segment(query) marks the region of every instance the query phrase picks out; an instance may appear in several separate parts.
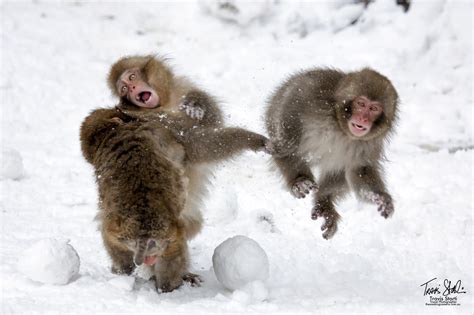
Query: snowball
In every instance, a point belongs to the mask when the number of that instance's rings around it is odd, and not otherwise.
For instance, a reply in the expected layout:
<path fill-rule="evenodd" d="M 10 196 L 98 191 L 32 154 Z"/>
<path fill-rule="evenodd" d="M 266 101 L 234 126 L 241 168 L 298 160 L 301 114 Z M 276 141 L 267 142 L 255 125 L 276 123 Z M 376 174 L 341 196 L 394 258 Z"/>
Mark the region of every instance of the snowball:
<path fill-rule="evenodd" d="M 259 280 L 253 281 L 247 284 L 240 289 L 236 290 L 232 293 L 232 299 L 239 302 L 243 304 L 248 304 L 256 302 L 261 302 L 267 299 L 269 294 L 268 290 L 263 282 Z"/>
<path fill-rule="evenodd" d="M 22 158 L 19 152 L 13 149 L 2 149 L 1 153 L 0 170 L 0 178 L 13 179 L 15 180 L 23 177 L 24 173 Z"/>
<path fill-rule="evenodd" d="M 21 256 L 18 261 L 18 267 L 19 271 L 32 280 L 48 284 L 52 284 L 63 285 L 69 283 L 78 274 L 80 265 L 80 259 L 75 249 L 70 245 L 68 241 L 52 239 L 46 239 L 37 242 L 29 248 L 21 252 Z"/>
<path fill-rule="evenodd" d="M 219 245 L 215 250 L 212 258 L 214 271 L 217 278 L 227 289 L 234 290 L 242 288 L 251 282 L 259 280 L 264 281 L 268 278 L 269 270 L 269 264 L 267 256 L 265 252 L 257 242 L 245 236 L 238 235 L 228 239 Z"/>

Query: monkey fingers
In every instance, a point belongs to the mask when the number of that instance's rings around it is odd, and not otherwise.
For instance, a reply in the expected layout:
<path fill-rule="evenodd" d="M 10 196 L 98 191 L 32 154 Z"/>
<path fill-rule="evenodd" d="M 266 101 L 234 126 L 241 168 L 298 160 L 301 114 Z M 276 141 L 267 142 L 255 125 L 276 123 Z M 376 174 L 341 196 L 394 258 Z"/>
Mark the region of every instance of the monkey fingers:
<path fill-rule="evenodd" d="M 300 177 L 295 180 L 295 181 L 291 189 L 293 195 L 298 199 L 305 198 L 307 194 L 308 194 L 312 191 L 318 192 L 318 187 L 316 183 L 310 179 L 306 177 Z"/>
<path fill-rule="evenodd" d="M 328 209 L 324 209 L 322 204 L 318 202 L 312 211 L 311 215 L 313 220 L 316 220 L 321 217 L 325 220 L 321 227 L 322 233 L 323 238 L 327 240 L 333 237 L 337 231 L 338 227 L 337 223 L 340 217 L 338 213 L 334 210 Z"/>
<path fill-rule="evenodd" d="M 183 111 L 187 114 L 186 115 L 194 119 L 198 120 L 202 120 L 204 117 L 205 111 L 204 109 L 197 105 L 197 103 L 193 100 L 184 99 L 182 103 L 178 106 L 179 110 Z"/>
<path fill-rule="evenodd" d="M 124 122 L 121 118 L 117 117 L 114 117 L 110 119 L 111 121 L 121 125 L 122 124 L 124 124 Z"/>
<path fill-rule="evenodd" d="M 374 194 L 372 198 L 375 204 L 378 205 L 378 210 L 383 217 L 386 218 L 390 217 L 393 214 L 394 210 L 394 206 L 391 198 L 388 194 L 384 194 L 374 193 Z"/>
<path fill-rule="evenodd" d="M 191 283 L 189 284 L 193 287 L 200 287 L 203 281 L 199 275 L 188 272 L 182 276 L 182 279 L 186 282 Z"/>
<path fill-rule="evenodd" d="M 274 155 L 276 151 L 274 143 L 270 140 L 268 138 L 265 142 L 263 150 L 266 153 L 270 155 Z"/>

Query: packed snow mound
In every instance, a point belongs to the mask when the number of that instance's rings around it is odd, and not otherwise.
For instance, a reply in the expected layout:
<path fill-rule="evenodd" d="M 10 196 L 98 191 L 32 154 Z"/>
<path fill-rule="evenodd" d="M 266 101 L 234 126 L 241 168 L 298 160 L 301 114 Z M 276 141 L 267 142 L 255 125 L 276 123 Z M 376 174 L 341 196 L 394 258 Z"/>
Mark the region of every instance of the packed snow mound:
<path fill-rule="evenodd" d="M 47 284 L 63 285 L 67 284 L 78 275 L 80 266 L 80 259 L 75 249 L 70 245 L 68 241 L 53 239 L 45 239 L 39 241 L 27 249 L 23 251 L 19 259 L 18 268 L 25 276 L 35 281 Z"/>
<path fill-rule="evenodd" d="M 255 281 L 264 281 L 268 278 L 269 272 L 269 263 L 268 258 L 265 252 L 256 241 L 245 236 L 239 235 L 228 239 L 215 248 L 212 259 L 214 272 L 217 278 L 228 290 L 236 290 L 244 287 L 248 284 Z"/>
<path fill-rule="evenodd" d="M 23 161 L 21 156 L 19 152 L 13 149 L 1 149 L 0 168 L 0 179 L 12 179 L 17 180 L 23 177 L 24 173 Z"/>

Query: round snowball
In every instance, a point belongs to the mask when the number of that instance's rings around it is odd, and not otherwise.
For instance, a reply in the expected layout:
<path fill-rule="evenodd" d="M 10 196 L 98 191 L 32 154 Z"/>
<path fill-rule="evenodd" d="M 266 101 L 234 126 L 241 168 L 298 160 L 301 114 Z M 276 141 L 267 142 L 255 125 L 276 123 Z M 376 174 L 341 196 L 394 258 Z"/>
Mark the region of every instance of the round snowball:
<path fill-rule="evenodd" d="M 241 288 L 251 282 L 259 280 L 264 281 L 268 278 L 269 272 L 269 265 L 268 258 L 265 252 L 256 241 L 245 236 L 238 235 L 228 239 L 219 245 L 215 250 L 212 258 L 213 262 L 213 267 L 216 277 L 227 289 L 234 290 Z"/>
<path fill-rule="evenodd" d="M 2 149 L 1 152 L 0 174 L 0 178 L 11 179 L 17 180 L 24 176 L 24 172 L 23 163 L 22 158 L 19 152 L 15 150 L 11 149 Z"/>
<path fill-rule="evenodd" d="M 39 282 L 48 284 L 63 285 L 67 284 L 78 274 L 80 266 L 80 259 L 75 249 L 70 245 L 68 241 L 52 239 L 46 239 L 37 242 L 29 248 L 22 252 L 18 264 L 19 271 L 32 280 Z"/>

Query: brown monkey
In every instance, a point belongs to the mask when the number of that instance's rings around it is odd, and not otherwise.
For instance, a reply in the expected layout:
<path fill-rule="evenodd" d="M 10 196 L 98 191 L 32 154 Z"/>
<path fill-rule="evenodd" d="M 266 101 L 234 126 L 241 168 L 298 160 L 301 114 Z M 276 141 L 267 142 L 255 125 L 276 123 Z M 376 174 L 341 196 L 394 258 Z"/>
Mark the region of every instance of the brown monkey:
<path fill-rule="evenodd" d="M 120 98 L 120 103 L 119 107 L 125 110 L 140 110 L 153 109 L 157 112 L 176 113 L 182 112 L 184 115 L 175 115 L 175 120 L 179 116 L 182 121 L 183 128 L 187 129 L 198 126 L 219 126 L 223 125 L 222 114 L 213 97 L 196 87 L 186 77 L 175 76 L 170 68 L 166 65 L 165 60 L 154 56 L 131 56 L 122 58 L 112 65 L 107 79 L 109 87 L 114 94 Z"/>
<path fill-rule="evenodd" d="M 182 216 L 186 195 L 186 180 L 184 176 L 184 150 L 169 132 L 153 123 L 123 122 L 128 118 L 114 109 L 100 109 L 94 111 L 86 118 L 81 127 L 81 143 L 84 156 L 94 167 L 99 190 L 99 219 L 104 244 L 112 260 L 112 272 L 130 274 L 137 265 L 145 264 L 153 269 L 157 288 L 163 291 L 170 291 L 181 285 L 183 278 L 188 277 L 188 258 L 185 227 Z M 192 280 L 198 283 L 198 278 L 195 274 Z"/>
<path fill-rule="evenodd" d="M 295 74 L 279 87 L 269 100 L 269 105 L 266 112 L 266 125 L 276 152 L 273 159 L 282 173 L 290 191 L 298 198 L 303 198 L 312 190 L 316 191 L 312 217 L 315 221 L 319 216 L 325 219 L 322 229 L 324 238 L 330 239 L 337 230 L 337 224 L 340 217 L 332 204 L 346 193 L 350 186 L 361 199 L 376 204 L 381 215 L 387 219 L 394 211 L 391 195 L 387 191 L 383 180 L 381 163 L 384 144 L 393 130 L 397 114 L 398 95 L 391 82 L 384 76 L 371 69 L 366 68 L 360 71 L 349 73 L 327 69 L 316 69 Z M 318 187 L 310 166 L 318 166 L 320 178 Z"/>
<path fill-rule="evenodd" d="M 210 164 L 215 161 L 222 160 L 244 149 L 263 150 L 268 153 L 272 153 L 272 145 L 265 137 L 240 128 L 224 128 L 222 114 L 214 98 L 205 92 L 197 88 L 187 79 L 183 77 L 175 76 L 164 60 L 154 56 L 131 56 L 122 58 L 112 65 L 107 80 L 111 91 L 120 98 L 119 109 L 128 116 L 146 121 L 152 120 L 159 121 L 173 131 L 176 140 L 187 146 L 187 162 L 185 168 L 185 175 L 189 180 L 188 196 L 183 214 L 189 218 L 189 224 L 188 233 L 192 236 L 198 233 L 202 224 L 202 217 L 200 207 L 207 191 L 206 187 L 210 173 Z"/>
<path fill-rule="evenodd" d="M 187 240 L 194 236 L 201 228 L 200 213 L 195 213 L 185 206 L 189 204 L 187 199 L 195 197 L 197 187 L 192 187 L 186 172 L 188 164 L 195 164 L 205 161 L 217 161 L 249 147 L 249 143 L 259 150 L 266 138 L 257 134 L 246 132 L 249 138 L 246 142 L 234 137 L 237 128 L 225 128 L 212 134 L 197 135 L 195 140 L 188 137 L 183 138 L 183 145 L 177 142 L 171 125 L 166 125 L 150 112 L 149 119 L 145 115 L 139 120 L 126 115 L 119 109 L 99 109 L 92 112 L 82 124 L 80 135 L 82 152 L 87 161 L 94 166 L 99 190 L 99 218 L 104 244 L 112 260 L 112 272 L 131 274 L 137 265 L 145 264 L 154 271 L 157 289 L 164 291 L 170 291 L 178 287 L 185 280 L 197 285 L 201 282 L 198 276 L 188 272 Z M 203 128 L 203 133 L 210 131 Z"/>

